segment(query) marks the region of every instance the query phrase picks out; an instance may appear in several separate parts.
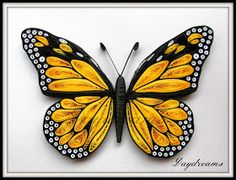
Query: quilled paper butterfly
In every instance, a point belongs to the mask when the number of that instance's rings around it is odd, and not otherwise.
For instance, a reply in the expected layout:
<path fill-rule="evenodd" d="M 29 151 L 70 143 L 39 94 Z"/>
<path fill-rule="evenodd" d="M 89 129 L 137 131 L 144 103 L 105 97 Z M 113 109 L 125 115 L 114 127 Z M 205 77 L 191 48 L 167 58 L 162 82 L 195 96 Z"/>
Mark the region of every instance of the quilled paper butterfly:
<path fill-rule="evenodd" d="M 86 157 L 93 153 L 101 144 L 107 135 L 113 119 L 115 119 L 116 127 L 117 142 L 121 142 L 124 119 L 126 120 L 130 135 L 137 146 L 144 152 L 150 156 L 154 157 L 165 158 L 172 157 L 186 147 L 192 136 L 194 131 L 193 114 L 189 107 L 184 103 L 175 99 L 194 92 L 197 88 L 200 75 L 203 64 L 208 56 L 213 39 L 213 31 L 210 27 L 204 26 L 196 26 L 185 31 L 162 45 L 145 58 L 136 71 L 127 90 L 125 86 L 125 81 L 122 75 L 125 67 L 122 72 L 117 79 L 115 88 L 93 58 L 88 55 L 83 49 L 65 38 L 58 37 L 46 31 L 35 28 L 29 28 L 23 31 L 21 35 L 24 49 L 28 55 L 38 72 L 40 87 L 44 95 L 64 98 L 47 109 L 44 117 L 43 130 L 46 138 L 49 143 L 62 154 L 72 159 L 78 159 Z M 138 48 L 138 43 L 136 43 L 130 53 L 130 54 Z M 101 48 L 109 54 L 102 43 Z"/>

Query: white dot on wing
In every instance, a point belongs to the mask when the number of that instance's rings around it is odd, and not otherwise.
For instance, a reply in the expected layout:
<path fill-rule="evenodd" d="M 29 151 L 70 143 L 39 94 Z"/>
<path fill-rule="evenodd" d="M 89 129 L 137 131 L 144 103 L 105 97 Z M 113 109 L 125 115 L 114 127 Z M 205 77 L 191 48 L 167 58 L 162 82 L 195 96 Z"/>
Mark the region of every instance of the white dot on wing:
<path fill-rule="evenodd" d="M 33 48 L 33 44 L 31 42 L 29 45 L 29 48 Z"/>
<path fill-rule="evenodd" d="M 84 57 L 83 54 L 82 54 L 78 52 L 76 52 L 77 55 L 81 57 Z"/>
<path fill-rule="evenodd" d="M 209 54 L 209 51 L 204 51 L 204 54 L 207 55 Z"/>
<path fill-rule="evenodd" d="M 36 35 L 37 33 L 36 29 L 35 31 L 34 29 L 32 32 L 33 35 Z"/>
<path fill-rule="evenodd" d="M 172 45 L 174 42 L 174 40 L 171 40 L 168 44 L 168 46 Z"/>
<path fill-rule="evenodd" d="M 208 30 L 208 33 L 211 34 L 214 32 L 212 30 Z"/>
<path fill-rule="evenodd" d="M 201 65 L 202 63 L 201 59 L 200 61 L 199 59 L 198 64 Z"/>
<path fill-rule="evenodd" d="M 26 38 L 27 36 L 26 32 L 25 34 L 24 32 L 22 35 L 23 38 Z"/>
<path fill-rule="evenodd" d="M 194 76 L 192 79 L 192 82 L 196 82 L 196 78 Z"/>
<path fill-rule="evenodd" d="M 186 35 L 190 35 L 191 33 L 191 31 L 187 31 L 186 34 Z"/>
<path fill-rule="evenodd" d="M 43 70 L 42 68 L 40 71 L 41 74 L 44 74 L 45 72 L 44 68 Z"/>
<path fill-rule="evenodd" d="M 203 27 L 203 29 L 205 32 L 208 28 L 207 27 Z"/>
<path fill-rule="evenodd" d="M 198 31 L 199 33 L 202 32 L 202 28 L 198 28 Z"/>
<path fill-rule="evenodd" d="M 28 47 L 25 43 L 24 48 L 26 51 L 28 48 Z"/>
<path fill-rule="evenodd" d="M 207 33 L 205 32 L 202 33 L 203 36 L 207 36 Z"/>
<path fill-rule="evenodd" d="M 211 42 L 212 41 L 208 40 L 207 39 L 206 44 L 210 44 Z"/>
<path fill-rule="evenodd" d="M 199 58 L 199 54 L 196 53 L 193 55 L 194 59 L 198 59 Z"/>
<path fill-rule="evenodd" d="M 29 43 L 29 39 L 26 38 L 24 41 L 25 43 Z"/>
<path fill-rule="evenodd" d="M 59 38 L 59 40 L 62 44 L 63 43 L 67 44 L 68 43 L 65 39 Z"/>
<path fill-rule="evenodd" d="M 79 158 L 83 157 L 82 156 L 81 152 L 80 154 L 79 152 L 77 156 L 79 157 L 77 158 Z"/>
<path fill-rule="evenodd" d="M 210 40 L 214 37 L 210 35 L 208 37 Z"/>

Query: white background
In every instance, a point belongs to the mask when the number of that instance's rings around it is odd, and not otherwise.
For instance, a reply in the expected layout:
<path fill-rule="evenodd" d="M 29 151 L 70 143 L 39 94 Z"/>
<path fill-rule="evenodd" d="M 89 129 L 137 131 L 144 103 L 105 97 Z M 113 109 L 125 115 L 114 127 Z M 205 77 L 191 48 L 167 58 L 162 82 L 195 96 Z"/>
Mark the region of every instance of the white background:
<path fill-rule="evenodd" d="M 8 145 L 7 150 L 8 172 L 228 172 L 228 38 L 228 8 L 124 8 L 73 8 L 8 8 L 8 15 L 8 109 Z M 110 80 L 114 85 L 117 75 L 107 57 L 99 48 L 99 43 L 103 42 L 107 47 L 120 73 L 133 45 L 136 41 L 140 41 L 140 48 L 132 57 L 124 74 L 127 87 L 135 70 L 141 61 L 160 45 L 187 29 L 199 25 L 209 25 L 214 31 L 214 39 L 210 54 L 203 68 L 198 90 L 182 100 L 190 106 L 194 114 L 195 126 L 195 132 L 191 141 L 182 152 L 170 159 L 164 160 L 150 158 L 135 145 L 130 137 L 125 123 L 123 134 L 123 139 L 120 145 L 116 143 L 114 122 L 107 137 L 100 148 L 92 155 L 84 160 L 71 160 L 60 154 L 46 141 L 42 129 L 44 115 L 48 107 L 60 99 L 46 97 L 41 93 L 38 83 L 38 75 L 23 49 L 20 35 L 25 28 L 32 27 L 42 28 L 56 35 L 70 40 L 80 46 L 97 61 Z M 184 167 L 178 166 L 173 166 L 177 157 L 182 157 L 185 162 L 196 162 L 200 157 L 200 162 L 223 162 L 223 167 L 191 167 L 184 171 Z"/>

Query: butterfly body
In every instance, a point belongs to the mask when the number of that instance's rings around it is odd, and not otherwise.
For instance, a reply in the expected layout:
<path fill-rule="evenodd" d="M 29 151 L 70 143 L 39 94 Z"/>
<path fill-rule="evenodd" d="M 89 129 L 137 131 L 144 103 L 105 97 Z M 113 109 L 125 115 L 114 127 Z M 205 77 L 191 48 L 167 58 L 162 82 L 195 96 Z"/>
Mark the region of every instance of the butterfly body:
<path fill-rule="evenodd" d="M 116 97 L 115 101 L 116 103 L 115 107 L 116 111 L 116 130 L 117 142 L 120 143 L 121 141 L 123 126 L 125 117 L 125 113 L 126 97 L 126 93 L 125 80 L 123 76 L 119 75 L 116 82 Z"/>
<path fill-rule="evenodd" d="M 134 142 L 143 152 L 152 157 L 165 158 L 172 157 L 184 149 L 189 142 L 194 132 L 193 113 L 189 107 L 183 102 L 176 99 L 196 91 L 203 64 L 208 56 L 213 39 L 213 30 L 207 26 L 197 26 L 188 29 L 165 43 L 154 51 L 146 58 L 143 61 L 135 72 L 127 91 L 126 92 L 125 79 L 121 74 L 117 79 L 115 88 L 93 58 L 86 53 L 83 49 L 65 38 L 58 37 L 46 31 L 35 28 L 29 28 L 23 31 L 21 35 L 24 49 L 37 70 L 39 77 L 39 85 L 44 95 L 63 98 L 48 108 L 44 117 L 43 128 L 44 133 L 47 140 L 54 148 L 62 154 L 72 159 L 80 159 L 88 156 L 99 148 L 109 131 L 112 121 L 115 117 L 116 126 L 117 142 L 121 142 L 122 133 L 124 121 L 126 119 L 128 130 Z M 135 51 L 138 47 L 137 42 L 134 48 Z"/>

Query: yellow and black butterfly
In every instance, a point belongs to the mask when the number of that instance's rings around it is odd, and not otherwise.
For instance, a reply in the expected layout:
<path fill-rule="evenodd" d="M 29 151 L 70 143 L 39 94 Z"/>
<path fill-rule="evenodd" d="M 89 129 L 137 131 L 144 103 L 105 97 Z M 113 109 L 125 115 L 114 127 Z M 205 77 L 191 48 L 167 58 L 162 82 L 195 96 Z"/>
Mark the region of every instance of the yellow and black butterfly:
<path fill-rule="evenodd" d="M 126 119 L 128 128 L 131 136 L 133 140 L 139 148 L 147 154 L 153 157 L 165 158 L 172 157 L 183 149 L 189 143 L 194 131 L 193 114 L 189 107 L 184 103 L 172 98 L 177 98 L 191 93 L 196 91 L 203 63 L 208 56 L 213 39 L 213 30 L 207 26 L 197 26 L 188 29 L 182 33 L 165 43 L 154 51 L 146 58 L 143 61 L 135 72 L 127 91 L 125 87 L 125 81 L 122 75 L 124 69 L 117 79 L 115 88 L 93 58 L 88 55 L 83 49 L 65 38 L 58 37 L 46 31 L 35 28 L 29 28 L 24 30 L 21 35 L 24 49 L 37 70 L 39 75 L 39 82 L 42 93 L 48 96 L 63 97 L 63 99 L 49 107 L 44 118 L 43 131 L 48 142 L 62 154 L 74 159 L 80 159 L 88 156 L 96 150 L 101 144 L 108 132 L 114 116 L 116 120 L 117 142 L 121 142 L 122 131 L 124 119 Z M 136 43 L 131 51 L 130 56 L 132 52 L 138 48 L 138 43 Z M 101 48 L 106 51 L 105 45 L 101 44 Z"/>

